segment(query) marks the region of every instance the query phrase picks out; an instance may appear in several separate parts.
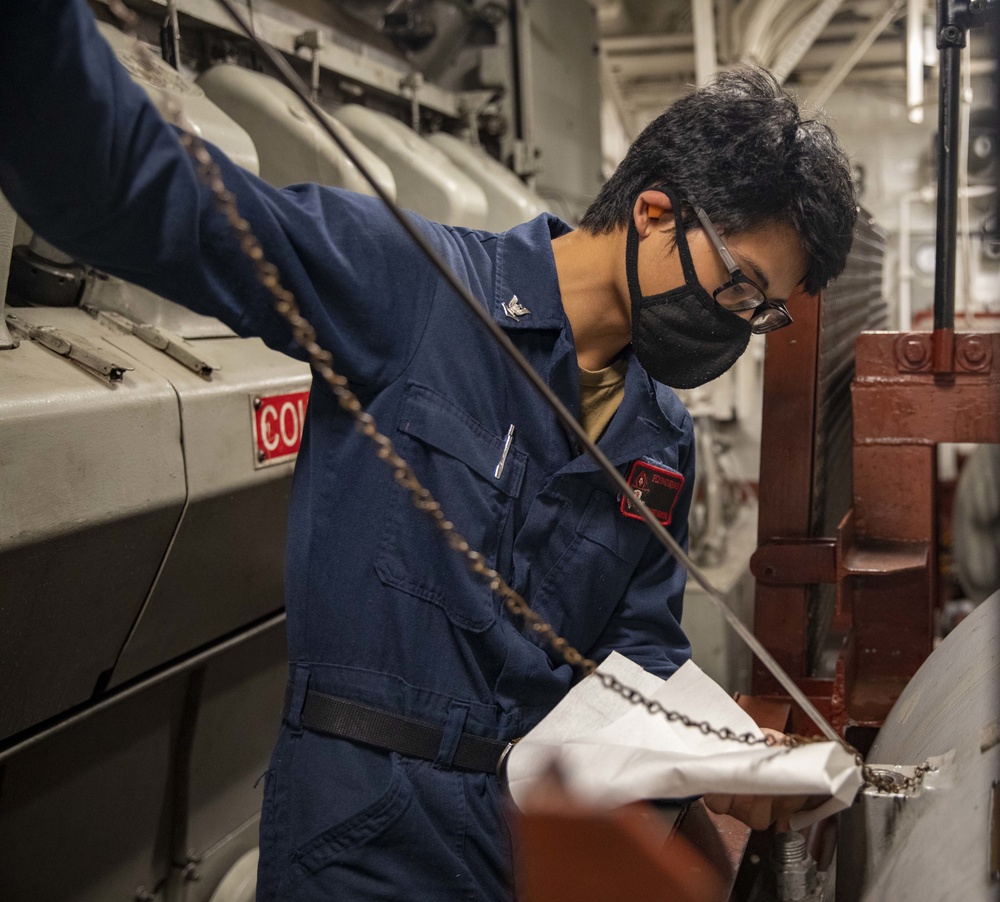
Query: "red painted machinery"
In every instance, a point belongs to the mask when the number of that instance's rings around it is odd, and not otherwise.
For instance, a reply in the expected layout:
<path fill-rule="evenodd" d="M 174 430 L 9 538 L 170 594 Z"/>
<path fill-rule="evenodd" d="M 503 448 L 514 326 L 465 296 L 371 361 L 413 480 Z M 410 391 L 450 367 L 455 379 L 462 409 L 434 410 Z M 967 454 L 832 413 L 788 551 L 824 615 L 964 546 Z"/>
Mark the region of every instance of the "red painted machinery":
<path fill-rule="evenodd" d="M 801 298 L 791 306 L 797 327 L 770 335 L 766 353 L 760 483 L 759 546 L 750 565 L 757 582 L 755 633 L 823 713 L 854 743 L 865 748 L 906 684 L 932 650 L 939 577 L 936 444 L 949 442 L 1000 443 L 1000 332 L 954 332 L 960 53 L 968 30 L 985 17 L 982 3 L 938 0 L 938 45 L 942 54 L 939 117 L 937 241 L 933 332 L 867 331 L 884 326 L 881 286 L 882 237 L 863 213 L 847 270 L 819 299 Z M 753 694 L 780 697 L 778 685 L 758 663 L 754 673 Z M 810 732 L 810 724 L 793 714 L 793 730 Z"/>

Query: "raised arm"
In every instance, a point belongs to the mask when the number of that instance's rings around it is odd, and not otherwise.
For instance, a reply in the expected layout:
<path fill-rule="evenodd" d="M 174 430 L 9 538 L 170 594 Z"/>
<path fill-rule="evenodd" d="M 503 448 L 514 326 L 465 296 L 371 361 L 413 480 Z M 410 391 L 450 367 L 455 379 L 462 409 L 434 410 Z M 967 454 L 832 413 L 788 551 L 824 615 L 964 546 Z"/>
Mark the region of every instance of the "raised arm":
<path fill-rule="evenodd" d="M 259 335 L 274 348 L 296 354 L 288 329 L 279 318 L 206 187 L 200 181 L 172 126 L 166 124 L 140 87 L 134 84 L 96 29 L 91 12 L 81 0 L 0 0 L 0 188 L 27 223 L 55 246 L 95 266 L 200 312 L 217 316 L 241 334 Z M 310 184 L 277 191 L 211 149 L 227 186 L 274 265 L 344 372 L 358 384 L 374 386 L 391 381 L 407 361 L 419 337 L 427 314 L 410 300 L 433 295 L 422 289 L 435 276 L 377 200 Z M 439 241 L 440 228 L 424 223 L 429 234 Z"/>

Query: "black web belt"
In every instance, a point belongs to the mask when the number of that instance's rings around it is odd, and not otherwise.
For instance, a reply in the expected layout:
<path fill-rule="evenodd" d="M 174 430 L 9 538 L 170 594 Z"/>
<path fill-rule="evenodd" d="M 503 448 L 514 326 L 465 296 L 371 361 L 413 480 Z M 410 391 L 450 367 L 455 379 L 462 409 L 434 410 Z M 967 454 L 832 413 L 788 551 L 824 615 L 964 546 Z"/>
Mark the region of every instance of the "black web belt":
<path fill-rule="evenodd" d="M 310 690 L 306 692 L 300 723 L 311 731 L 340 738 L 432 762 L 437 761 L 445 730 L 428 723 L 375 708 L 342 698 Z M 449 767 L 459 769 L 498 774 L 512 743 L 489 739 L 462 732 Z M 284 716 L 288 719 L 291 700 L 290 690 L 286 695 Z"/>

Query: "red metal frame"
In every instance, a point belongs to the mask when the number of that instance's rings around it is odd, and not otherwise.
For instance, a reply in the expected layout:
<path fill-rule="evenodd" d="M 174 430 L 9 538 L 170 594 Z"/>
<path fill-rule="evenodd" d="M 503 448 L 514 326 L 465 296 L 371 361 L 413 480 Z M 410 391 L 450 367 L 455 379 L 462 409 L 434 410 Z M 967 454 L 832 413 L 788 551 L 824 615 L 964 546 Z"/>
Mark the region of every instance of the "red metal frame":
<path fill-rule="evenodd" d="M 755 633 L 819 708 L 841 731 L 853 726 L 879 727 L 903 687 L 932 649 L 937 581 L 936 443 L 944 442 L 1000 443 L 1000 333 L 904 333 L 882 332 L 862 333 L 856 344 L 856 367 L 852 390 L 854 425 L 852 507 L 834 536 L 811 535 L 813 475 L 821 298 L 802 304 L 795 311 L 797 328 L 770 335 L 766 353 L 760 485 L 759 547 L 750 564 L 757 581 Z M 810 585 L 836 582 L 837 588 L 836 627 L 846 636 L 834 679 L 816 679 L 808 672 L 807 639 Z M 753 694 L 783 698 L 777 683 L 758 664 L 754 670 Z M 809 733 L 810 724 L 795 712 L 792 729 Z"/>

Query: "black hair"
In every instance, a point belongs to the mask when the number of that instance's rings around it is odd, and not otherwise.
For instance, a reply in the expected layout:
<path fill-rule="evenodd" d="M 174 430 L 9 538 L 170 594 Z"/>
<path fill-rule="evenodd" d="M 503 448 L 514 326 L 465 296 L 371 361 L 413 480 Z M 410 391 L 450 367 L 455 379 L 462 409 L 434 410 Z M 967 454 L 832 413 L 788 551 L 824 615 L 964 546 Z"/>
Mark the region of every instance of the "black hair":
<path fill-rule="evenodd" d="M 682 200 L 681 221 L 686 229 L 700 225 L 690 204 L 700 204 L 723 235 L 731 235 L 773 222 L 788 223 L 799 235 L 810 264 L 803 284 L 807 293 L 814 294 L 843 270 L 852 240 L 858 208 L 848 160 L 831 129 L 819 120 L 802 118 L 795 100 L 783 90 L 771 74 L 759 68 L 745 67 L 720 73 L 710 84 L 681 98 L 644 129 L 581 220 L 581 228 L 593 234 L 606 234 L 628 225 L 636 199 L 643 190 L 659 185 L 670 187 Z"/>

